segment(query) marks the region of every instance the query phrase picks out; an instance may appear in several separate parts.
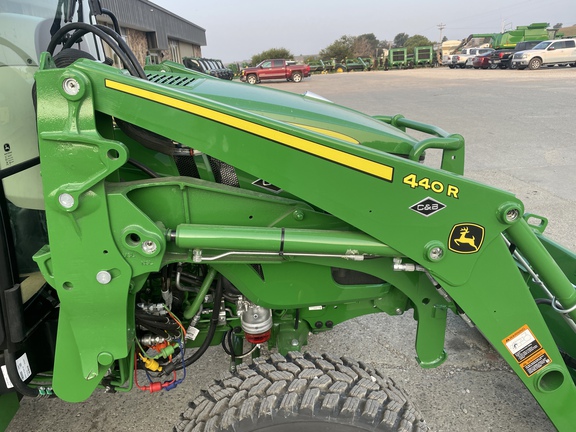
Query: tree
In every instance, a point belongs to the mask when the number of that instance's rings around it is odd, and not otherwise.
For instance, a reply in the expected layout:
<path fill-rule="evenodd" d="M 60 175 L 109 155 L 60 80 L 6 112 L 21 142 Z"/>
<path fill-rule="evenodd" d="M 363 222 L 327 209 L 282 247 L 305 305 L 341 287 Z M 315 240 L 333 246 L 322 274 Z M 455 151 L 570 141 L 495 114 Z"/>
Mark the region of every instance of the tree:
<path fill-rule="evenodd" d="M 294 60 L 294 55 L 290 51 L 284 48 L 274 48 L 262 52 L 259 54 L 254 55 L 251 59 L 251 65 L 254 66 L 258 64 L 262 61 L 268 59 L 281 59 Z"/>
<path fill-rule="evenodd" d="M 414 48 L 420 46 L 429 46 L 433 45 L 433 42 L 432 42 L 425 37 L 421 35 L 415 35 L 410 37 L 405 41 L 404 46 L 408 49 L 408 53 L 412 53 L 414 52 Z"/>
<path fill-rule="evenodd" d="M 347 57 L 353 57 L 353 50 L 354 42 L 356 38 L 352 36 L 343 35 L 340 39 L 335 41 L 330 45 L 320 51 L 319 55 L 321 59 L 325 60 L 329 60 L 335 58 L 338 62 Z"/>
<path fill-rule="evenodd" d="M 400 33 L 396 35 L 393 42 L 394 47 L 397 48 L 404 47 L 406 41 L 409 37 L 409 35 L 405 33 Z"/>
<path fill-rule="evenodd" d="M 368 34 L 364 34 L 356 37 L 352 49 L 354 57 L 366 57 L 375 56 L 378 48 L 379 41 L 373 33 Z"/>
<path fill-rule="evenodd" d="M 553 28 L 554 29 L 558 29 L 562 28 L 563 24 L 564 23 L 558 23 L 554 25 Z"/>

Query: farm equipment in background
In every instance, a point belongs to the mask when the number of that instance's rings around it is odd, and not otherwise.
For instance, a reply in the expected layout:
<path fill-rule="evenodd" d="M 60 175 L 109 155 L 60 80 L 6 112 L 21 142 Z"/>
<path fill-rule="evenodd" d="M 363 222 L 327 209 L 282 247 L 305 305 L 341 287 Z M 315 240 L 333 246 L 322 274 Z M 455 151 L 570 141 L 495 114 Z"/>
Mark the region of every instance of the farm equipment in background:
<path fill-rule="evenodd" d="M 404 393 L 372 367 L 346 358 L 300 353 L 310 334 L 328 331 L 348 319 L 379 312 L 398 316 L 412 309 L 418 325 L 415 341 L 416 361 L 426 369 L 445 362 L 444 337 L 448 310 L 476 326 L 508 363 L 560 431 L 571 431 L 576 421 L 576 288 L 576 256 L 543 236 L 546 218 L 525 214 L 524 204 L 513 195 L 464 178 L 464 138 L 399 115 L 370 116 L 345 108 L 312 94 L 298 95 L 221 80 L 171 62 L 141 67 L 118 31 L 90 23 L 92 15 L 107 13 L 97 1 L 37 2 L 21 0 L 0 11 L 0 132 L 4 155 L 0 160 L 0 303 L 0 362 L 5 378 L 0 381 L 0 426 L 8 424 L 22 397 L 56 396 L 71 403 L 85 400 L 100 386 L 120 393 L 135 388 L 152 393 L 170 391 L 196 372 L 190 367 L 211 345 L 220 345 L 232 363 L 252 355 L 251 365 L 238 365 L 235 374 L 223 378 L 195 401 L 190 412 L 176 426 L 177 431 L 272 431 L 280 427 L 314 431 L 320 426 L 336 430 L 426 431 L 426 424 Z M 110 67 L 100 47 L 103 41 L 123 61 L 124 71 Z M 442 153 L 440 169 L 422 165 L 427 150 Z M 392 66 L 406 64 L 405 49 L 390 52 Z M 269 357 L 257 357 L 261 345 L 273 350 Z"/>
<path fill-rule="evenodd" d="M 432 46 L 421 46 L 414 48 L 414 63 L 415 67 L 433 67 L 435 63 L 434 50 Z"/>
<path fill-rule="evenodd" d="M 308 61 L 304 62 L 310 66 L 310 73 L 326 73 L 326 67 L 322 59 L 313 59 L 311 60 L 306 60 Z"/>
<path fill-rule="evenodd" d="M 414 61 L 408 57 L 408 52 L 407 48 L 393 48 L 389 50 L 389 67 L 391 68 L 406 69 L 410 69 L 414 67 Z"/>

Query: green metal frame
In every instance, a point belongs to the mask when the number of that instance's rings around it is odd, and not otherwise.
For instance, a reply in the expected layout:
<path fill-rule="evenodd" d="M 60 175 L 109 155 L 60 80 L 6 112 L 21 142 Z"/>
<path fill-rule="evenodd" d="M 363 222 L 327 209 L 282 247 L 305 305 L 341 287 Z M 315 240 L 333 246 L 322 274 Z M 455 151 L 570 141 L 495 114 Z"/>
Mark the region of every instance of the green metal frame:
<path fill-rule="evenodd" d="M 414 48 L 414 62 L 415 66 L 427 66 L 431 67 L 433 63 L 434 59 L 434 50 L 432 46 L 420 46 Z"/>
<path fill-rule="evenodd" d="M 407 48 L 394 48 L 389 50 L 389 63 L 390 67 L 404 68 L 408 66 L 408 55 Z"/>
<path fill-rule="evenodd" d="M 113 363 L 131 362 L 134 334 L 134 299 L 150 274 L 175 261 L 206 265 L 228 278 L 250 301 L 276 311 L 273 342 L 282 352 L 305 343 L 307 331 L 323 331 L 349 318 L 381 311 L 398 315 L 411 308 L 417 321 L 416 352 L 422 367 L 434 367 L 445 361 L 444 336 L 447 309 L 466 314 L 511 366 L 561 432 L 571 430 L 576 421 L 576 386 L 556 344 L 573 350 L 576 340 L 566 321 L 546 322 L 528 289 L 537 290 L 508 246 L 513 243 L 565 310 L 576 306 L 576 290 L 551 255 L 572 270 L 573 257 L 554 244 L 541 242 L 533 227 L 522 218 L 523 204 L 512 195 L 463 178 L 464 147 L 462 137 L 397 116 L 371 118 L 324 101 L 262 89 L 248 91 L 237 83 L 219 82 L 199 74 L 180 72 L 193 80 L 186 86 L 160 84 L 138 79 L 104 65 L 81 59 L 66 69 L 55 69 L 46 53 L 37 74 L 39 147 L 50 244 L 34 257 L 48 282 L 58 291 L 61 303 L 53 387 L 60 398 L 76 402 L 87 398 Z M 138 154 L 113 126 L 113 118 L 119 118 L 230 164 L 246 176 L 267 181 L 289 193 L 290 197 L 221 185 L 212 181 L 174 176 L 168 167 L 161 178 L 124 181 L 121 174 L 128 160 Z M 539 345 L 542 364 L 533 366 L 528 374 L 508 343 L 527 329 Z M 352 285 L 339 285 L 331 275 L 334 268 L 370 274 L 378 282 Z M 437 148 L 444 152 L 441 171 L 418 163 L 426 149 Z M 428 217 L 410 208 L 431 198 L 445 207 Z M 419 142 L 403 132 L 408 128 L 432 134 L 431 138 Z M 395 271 L 398 261 L 422 271 Z M 77 83 L 78 93 L 66 93 L 67 79 Z M 476 235 L 473 239 L 464 230 L 474 227 Z M 178 72 L 154 72 L 177 76 Z M 576 310 L 566 314 L 575 320 Z"/>

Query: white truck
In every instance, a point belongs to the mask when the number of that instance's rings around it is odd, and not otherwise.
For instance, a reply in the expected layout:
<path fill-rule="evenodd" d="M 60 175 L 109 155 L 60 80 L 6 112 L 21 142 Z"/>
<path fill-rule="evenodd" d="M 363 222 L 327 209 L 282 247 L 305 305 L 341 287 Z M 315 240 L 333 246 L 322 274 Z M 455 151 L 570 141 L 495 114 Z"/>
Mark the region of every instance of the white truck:
<path fill-rule="evenodd" d="M 532 70 L 538 69 L 543 65 L 564 65 L 576 66 L 576 39 L 559 39 L 555 40 L 542 41 L 532 49 L 515 53 L 512 60 L 512 65 L 520 69 L 528 68 Z"/>
<path fill-rule="evenodd" d="M 461 68 L 465 68 L 467 65 L 472 66 L 472 61 L 475 56 L 489 52 L 494 50 L 491 48 L 481 48 L 475 47 L 473 48 L 463 48 L 460 53 L 456 54 L 452 56 L 451 63 L 450 67 L 453 68 L 457 67 Z"/>

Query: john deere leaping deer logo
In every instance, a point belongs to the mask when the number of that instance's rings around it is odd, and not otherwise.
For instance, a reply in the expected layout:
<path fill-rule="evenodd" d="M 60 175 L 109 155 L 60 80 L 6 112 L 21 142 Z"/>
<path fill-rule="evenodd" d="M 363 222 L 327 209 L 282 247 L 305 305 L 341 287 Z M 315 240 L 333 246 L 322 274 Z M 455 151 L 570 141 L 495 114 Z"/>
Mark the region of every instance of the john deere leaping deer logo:
<path fill-rule="evenodd" d="M 452 229 L 449 239 L 449 249 L 454 252 L 461 254 L 469 254 L 477 252 L 482 246 L 484 238 L 484 228 L 480 225 L 469 223 L 464 223 L 460 224 L 456 224 Z"/>

